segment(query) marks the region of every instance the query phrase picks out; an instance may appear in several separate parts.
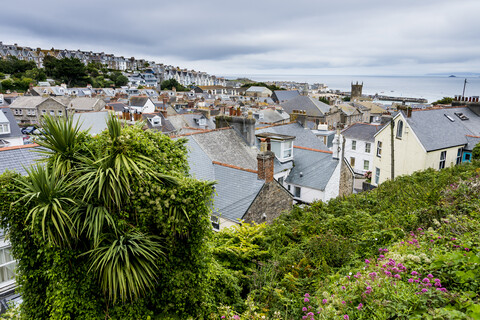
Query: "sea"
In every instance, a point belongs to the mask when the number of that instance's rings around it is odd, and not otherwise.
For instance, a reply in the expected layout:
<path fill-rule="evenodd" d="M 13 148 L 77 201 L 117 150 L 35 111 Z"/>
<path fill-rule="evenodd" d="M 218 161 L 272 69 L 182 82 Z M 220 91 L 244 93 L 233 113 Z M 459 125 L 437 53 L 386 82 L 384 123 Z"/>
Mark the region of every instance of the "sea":
<path fill-rule="evenodd" d="M 427 99 L 429 103 L 436 101 L 445 97 L 453 97 L 456 95 L 462 95 L 466 78 L 465 93 L 465 97 L 476 96 L 480 96 L 480 75 L 450 77 L 449 75 L 421 76 L 399 76 L 347 75 L 278 75 L 257 74 L 253 75 L 236 75 L 241 77 L 245 77 L 255 81 L 292 81 L 311 84 L 320 83 L 327 85 L 329 89 L 351 92 L 351 83 L 363 83 L 363 94 L 372 95 L 376 94 L 390 96 L 401 97 L 422 98 Z"/>

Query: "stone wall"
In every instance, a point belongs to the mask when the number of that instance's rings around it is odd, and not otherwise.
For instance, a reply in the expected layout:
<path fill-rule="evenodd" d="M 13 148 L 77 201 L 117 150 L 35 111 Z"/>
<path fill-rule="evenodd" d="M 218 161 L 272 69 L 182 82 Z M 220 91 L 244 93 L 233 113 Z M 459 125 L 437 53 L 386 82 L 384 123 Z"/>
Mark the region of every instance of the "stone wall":
<path fill-rule="evenodd" d="M 259 223 L 264 223 L 262 222 L 271 223 L 276 218 L 281 215 L 282 212 L 291 210 L 293 201 L 292 195 L 275 180 L 269 183 L 265 183 L 254 201 L 242 219 L 248 223 L 254 222 Z"/>
<path fill-rule="evenodd" d="M 348 165 L 345 161 L 345 160 L 341 162 L 340 177 L 339 196 L 346 196 L 352 194 L 353 192 L 354 176 Z"/>

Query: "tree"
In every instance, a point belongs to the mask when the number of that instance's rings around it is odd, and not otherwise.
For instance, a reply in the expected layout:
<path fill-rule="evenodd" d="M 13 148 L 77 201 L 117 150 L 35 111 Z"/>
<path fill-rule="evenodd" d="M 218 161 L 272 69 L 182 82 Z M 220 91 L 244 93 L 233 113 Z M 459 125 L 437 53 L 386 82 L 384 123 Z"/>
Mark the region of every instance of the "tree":
<path fill-rule="evenodd" d="M 82 86 L 88 84 L 88 76 L 86 72 L 86 67 L 79 59 L 75 58 L 69 58 L 57 59 L 48 55 L 44 60 L 44 65 L 47 75 L 54 77 L 54 78 L 64 82 L 69 86 Z"/>
<path fill-rule="evenodd" d="M 450 104 L 452 103 L 454 99 L 450 97 L 445 97 L 432 103 L 432 105 L 445 104 Z"/>
<path fill-rule="evenodd" d="M 330 101 L 325 97 L 319 97 L 319 101 L 320 101 L 326 104 L 330 104 Z"/>
<path fill-rule="evenodd" d="M 161 83 L 161 90 L 171 90 L 175 87 L 176 91 L 189 91 L 189 89 L 180 84 L 176 79 L 168 79 L 170 80 L 166 80 Z"/>
<path fill-rule="evenodd" d="M 123 75 L 121 75 L 117 77 L 115 81 L 115 85 L 118 87 L 124 86 L 128 84 L 129 81 L 127 77 Z"/>
<path fill-rule="evenodd" d="M 9 221 L 13 250 L 18 260 L 19 281 L 24 300 L 22 313 L 29 318 L 100 318 L 108 312 L 114 318 L 124 318 L 133 311 L 140 319 L 152 314 L 178 313 L 192 317 L 205 313 L 209 282 L 208 273 L 210 254 L 205 241 L 211 234 L 210 218 L 210 201 L 213 189 L 211 183 L 198 181 L 188 177 L 185 140 L 172 140 L 163 134 L 142 130 L 142 124 L 128 127 L 112 115 L 107 122 L 107 130 L 95 138 L 79 130 L 79 125 L 70 119 L 57 119 L 46 117 L 42 125 L 46 133 L 38 141 L 45 156 L 44 166 L 37 166 L 30 170 L 27 178 L 16 177 L 19 199 L 11 205 L 12 213 L 2 221 Z M 52 305 L 51 310 L 39 310 L 36 305 Z M 2 193 L 5 180 L 0 180 L 1 199 L 6 199 Z"/>

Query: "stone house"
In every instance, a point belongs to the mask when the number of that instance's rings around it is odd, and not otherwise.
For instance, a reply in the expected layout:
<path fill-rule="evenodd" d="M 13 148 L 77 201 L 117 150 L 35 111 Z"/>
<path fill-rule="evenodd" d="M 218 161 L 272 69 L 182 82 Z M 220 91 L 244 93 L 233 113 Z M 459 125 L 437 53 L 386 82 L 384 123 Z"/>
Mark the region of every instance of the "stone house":
<path fill-rule="evenodd" d="M 186 136 L 188 140 L 187 144 L 189 151 L 188 159 L 192 175 L 198 179 L 216 181 L 213 207 L 212 224 L 214 230 L 219 230 L 242 222 L 241 221 L 262 223 L 263 222 L 271 222 L 283 212 L 292 209 L 292 196 L 279 182 L 273 179 L 274 157 L 272 153 L 265 150 L 257 154 L 257 151 L 247 144 L 234 128 L 229 127 L 205 132 L 192 133 Z"/>
<path fill-rule="evenodd" d="M 9 106 L 13 113 L 17 123 L 22 124 L 39 124 L 42 117 L 46 115 L 63 117 L 67 116 L 67 105 L 63 103 L 58 99 L 53 97 L 27 96 L 21 96 L 14 100 L 12 104 Z"/>

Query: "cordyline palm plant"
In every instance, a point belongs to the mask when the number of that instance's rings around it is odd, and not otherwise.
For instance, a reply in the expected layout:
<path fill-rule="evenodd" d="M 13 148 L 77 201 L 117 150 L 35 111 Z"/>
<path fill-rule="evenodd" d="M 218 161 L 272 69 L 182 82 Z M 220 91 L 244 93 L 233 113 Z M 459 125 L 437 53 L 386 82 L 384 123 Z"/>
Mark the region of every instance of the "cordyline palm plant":
<path fill-rule="evenodd" d="M 41 125 L 44 133 L 36 142 L 43 147 L 39 152 L 44 154 L 47 158 L 50 166 L 54 166 L 61 174 L 67 174 L 75 165 L 78 160 L 79 152 L 82 146 L 79 140 L 80 136 L 80 126 L 78 121 L 74 123 L 72 116 L 66 119 L 46 116 L 41 119 Z"/>
<path fill-rule="evenodd" d="M 29 171 L 29 180 L 21 182 L 21 190 L 28 201 L 34 201 L 36 206 L 28 213 L 27 220 L 35 231 L 40 228 L 45 239 L 60 247 L 74 243 L 81 244 L 76 248 L 85 252 L 80 256 L 87 256 L 90 264 L 90 271 L 94 273 L 106 296 L 114 302 L 119 298 L 123 301 L 137 298 L 156 283 L 155 273 L 159 257 L 164 255 L 159 238 L 139 232 L 136 227 L 128 223 L 122 223 L 121 231 L 117 226 L 120 218 L 118 213 L 128 206 L 133 185 L 150 179 L 165 184 L 173 185 L 179 182 L 173 177 L 155 172 L 150 169 L 151 158 L 131 152 L 128 143 L 122 137 L 122 124 L 115 116 L 110 115 L 107 122 L 109 141 L 107 147 L 101 150 L 88 150 L 80 138 L 79 125 L 70 118 L 66 120 L 47 117 L 43 123 L 44 136 L 39 143 L 44 149 L 43 153 L 48 156 L 46 168 L 38 166 Z"/>
<path fill-rule="evenodd" d="M 71 193 L 70 185 L 66 183 L 65 176 L 62 176 L 58 170 L 36 165 L 27 171 L 29 178 L 27 181 L 23 180 L 16 180 L 20 183 L 23 196 L 20 200 L 32 201 L 35 205 L 28 213 L 26 220 L 30 225 L 32 232 L 40 229 L 44 240 L 46 240 L 58 246 L 69 245 L 76 239 L 76 234 L 72 218 L 76 211 L 75 200 L 70 197 Z"/>

